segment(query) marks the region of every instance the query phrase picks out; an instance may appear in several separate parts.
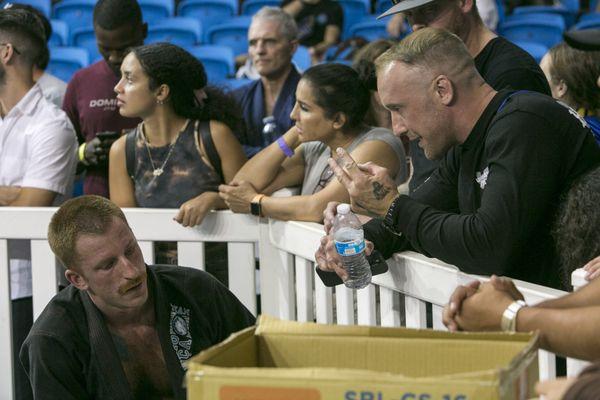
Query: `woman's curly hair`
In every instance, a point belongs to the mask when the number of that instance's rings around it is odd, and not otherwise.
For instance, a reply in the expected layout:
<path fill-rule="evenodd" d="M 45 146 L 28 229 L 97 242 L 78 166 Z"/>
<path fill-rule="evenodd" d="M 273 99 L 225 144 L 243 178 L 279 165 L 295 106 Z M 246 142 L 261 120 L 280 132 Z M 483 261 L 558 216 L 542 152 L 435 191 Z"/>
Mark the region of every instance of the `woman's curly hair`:
<path fill-rule="evenodd" d="M 182 48 L 169 43 L 155 43 L 133 48 L 132 52 L 138 60 L 149 79 L 149 89 L 153 90 L 164 84 L 168 86 L 170 90 L 168 99 L 177 115 L 190 119 L 203 121 L 212 120 L 217 120 L 227 125 L 237 135 L 243 127 L 241 110 L 233 98 L 216 87 L 207 86 L 207 76 L 203 64 L 191 54 Z M 201 104 L 196 97 L 195 92 L 203 88 L 208 97 Z"/>
<path fill-rule="evenodd" d="M 596 167 L 582 176 L 573 184 L 559 208 L 553 231 L 563 276 L 563 283 L 570 288 L 571 273 L 576 269 L 581 267 L 594 258 L 600 255 L 600 167 Z"/>

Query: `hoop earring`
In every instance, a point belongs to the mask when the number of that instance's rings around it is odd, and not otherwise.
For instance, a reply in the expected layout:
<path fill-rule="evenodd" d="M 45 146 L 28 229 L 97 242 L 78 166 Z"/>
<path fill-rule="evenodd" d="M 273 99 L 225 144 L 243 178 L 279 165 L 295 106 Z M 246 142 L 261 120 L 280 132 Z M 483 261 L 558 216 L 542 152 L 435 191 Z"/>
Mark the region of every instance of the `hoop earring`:
<path fill-rule="evenodd" d="M 158 100 L 155 102 L 159 105 L 163 105 L 164 103 L 164 101 L 162 100 Z"/>

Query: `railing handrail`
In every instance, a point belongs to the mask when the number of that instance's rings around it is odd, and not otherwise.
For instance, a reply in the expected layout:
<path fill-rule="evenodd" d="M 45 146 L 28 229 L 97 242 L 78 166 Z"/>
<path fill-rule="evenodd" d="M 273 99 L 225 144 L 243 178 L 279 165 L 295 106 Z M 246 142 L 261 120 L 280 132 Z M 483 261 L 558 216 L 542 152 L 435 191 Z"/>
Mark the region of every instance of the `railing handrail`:
<path fill-rule="evenodd" d="M 199 248 L 194 242 L 229 242 L 230 288 L 252 310 L 256 310 L 256 294 L 254 284 L 254 245 L 258 244 L 260 255 L 260 283 L 262 312 L 285 318 L 312 315 L 312 310 L 307 309 L 307 304 L 297 304 L 307 296 L 314 297 L 330 296 L 316 282 L 305 287 L 302 293 L 295 292 L 294 280 L 309 280 L 315 252 L 323 233 L 323 225 L 308 222 L 267 220 L 244 214 L 235 214 L 228 210 L 210 212 L 199 227 L 184 228 L 173 220 L 178 210 L 170 209 L 124 208 L 124 213 L 141 246 L 146 260 L 153 259 L 152 241 L 176 241 L 185 261 L 182 265 L 194 266 L 194 260 L 203 258 L 203 247 Z M 36 317 L 56 291 L 56 280 L 48 263 L 55 262 L 47 241 L 47 227 L 56 208 L 14 207 L 2 207 L 0 212 L 0 272 L 0 348 L 2 352 L 10 350 L 10 302 L 7 298 L 9 289 L 6 239 L 31 239 L 34 313 Z M 414 252 L 396 253 L 388 262 L 390 272 L 373 277 L 373 283 L 386 290 L 403 293 L 412 299 L 433 304 L 434 328 L 440 328 L 440 307 L 446 303 L 456 286 L 476 279 L 485 280 L 489 278 L 462 273 L 455 267 Z M 566 292 L 521 281 L 515 281 L 516 286 L 522 291 L 529 304 L 561 296 Z M 12 385 L 6 377 L 0 375 L 0 398 L 11 398 L 5 393 L 12 393 Z M 344 302 L 347 312 L 349 298 L 341 288 L 336 294 L 338 305 Z M 371 312 L 358 317 L 358 322 L 375 324 L 375 320 Z M 370 296 L 375 299 L 373 290 L 364 290 L 356 294 L 360 297 Z M 543 376 L 552 376 L 552 357 L 548 354 L 548 369 Z M 352 322 L 346 313 L 342 320 Z M 9 359 L 0 365 L 8 367 Z M 393 315 L 392 324 L 399 323 Z M 385 324 L 391 324 L 387 314 Z M 297 270 L 294 278 L 294 263 Z M 390 297 L 385 293 L 387 303 Z"/>

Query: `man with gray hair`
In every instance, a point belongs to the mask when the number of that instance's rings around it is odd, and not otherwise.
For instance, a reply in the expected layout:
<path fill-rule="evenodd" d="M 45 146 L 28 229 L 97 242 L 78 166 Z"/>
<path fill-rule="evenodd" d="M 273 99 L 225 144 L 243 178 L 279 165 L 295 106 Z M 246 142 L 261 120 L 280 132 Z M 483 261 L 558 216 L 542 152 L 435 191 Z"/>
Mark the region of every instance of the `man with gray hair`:
<path fill-rule="evenodd" d="M 275 140 L 293 126 L 290 115 L 295 103 L 295 92 L 300 76 L 291 60 L 298 46 L 296 22 L 290 16 L 277 7 L 264 7 L 254 15 L 248 33 L 249 57 L 261 78 L 236 90 L 233 94 L 241 108 L 246 122 L 246 133 L 240 140 L 248 157 L 252 156 Z"/>
<path fill-rule="evenodd" d="M 484 275 L 499 274 L 552 287 L 559 286 L 558 260 L 551 235 L 551 224 L 561 197 L 578 177 L 600 164 L 600 151 L 589 128 L 575 111 L 547 96 L 528 91 L 495 90 L 483 80 L 465 46 L 456 35 L 440 29 L 426 28 L 415 32 L 376 60 L 379 94 L 383 105 L 391 111 L 394 132 L 402 125 L 430 159 L 441 159 L 440 166 L 416 193 L 409 197 L 398 193 L 386 170 L 373 164 L 357 165 L 344 150 L 338 148 L 338 162 L 329 161 L 337 177 L 348 189 L 355 211 L 377 217 L 364 225 L 365 235 L 386 258 L 397 252 L 411 248 L 456 266 L 465 272 Z M 333 251 L 332 239 L 327 236 L 316 255 L 320 268 L 342 273 L 338 256 Z M 331 225 L 333 210 L 331 204 L 325 214 L 326 228 Z"/>

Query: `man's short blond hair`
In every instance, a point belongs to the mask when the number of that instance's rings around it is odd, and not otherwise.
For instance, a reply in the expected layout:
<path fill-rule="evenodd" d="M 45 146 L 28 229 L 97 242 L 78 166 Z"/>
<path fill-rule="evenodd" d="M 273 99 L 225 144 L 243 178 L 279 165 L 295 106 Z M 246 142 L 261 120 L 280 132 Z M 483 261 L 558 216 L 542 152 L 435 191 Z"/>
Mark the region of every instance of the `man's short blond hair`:
<path fill-rule="evenodd" d="M 76 248 L 76 242 L 80 235 L 90 234 L 99 235 L 106 233 L 113 222 L 113 218 L 118 218 L 127 224 L 126 218 L 121 209 L 109 200 L 103 197 L 92 195 L 87 195 L 71 199 L 64 203 L 52 217 L 48 230 L 48 239 L 51 249 L 66 268 L 73 269 L 77 259 Z"/>
<path fill-rule="evenodd" d="M 423 28 L 411 34 L 377 58 L 376 63 L 377 72 L 381 71 L 393 62 L 400 62 L 411 67 L 429 70 L 436 75 L 441 74 L 452 76 L 465 72 L 476 72 L 474 61 L 461 39 L 447 30 L 435 28 Z"/>

